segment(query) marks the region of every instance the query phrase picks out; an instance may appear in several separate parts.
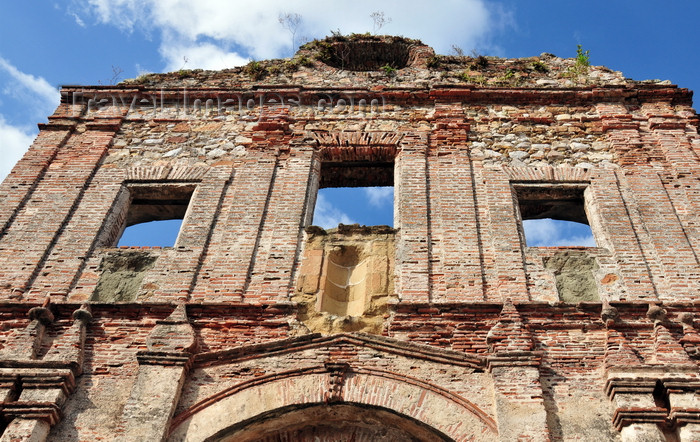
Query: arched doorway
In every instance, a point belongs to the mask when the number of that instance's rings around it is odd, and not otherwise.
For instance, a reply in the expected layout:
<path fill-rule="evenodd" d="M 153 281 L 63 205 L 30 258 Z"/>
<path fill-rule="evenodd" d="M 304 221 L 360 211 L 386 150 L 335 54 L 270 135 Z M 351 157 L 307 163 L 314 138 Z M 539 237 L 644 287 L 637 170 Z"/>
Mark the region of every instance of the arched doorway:
<path fill-rule="evenodd" d="M 261 353 L 259 347 L 250 347 L 251 353 L 213 353 L 210 359 L 200 358 L 201 367 L 193 370 L 185 400 L 172 418 L 167 441 L 172 442 L 235 441 L 358 441 L 367 440 L 489 442 L 498 439 L 498 427 L 491 413 L 493 388 L 490 376 L 482 371 L 483 360 L 465 360 L 465 355 L 455 352 L 429 350 L 419 345 L 397 344 L 391 339 L 358 335 L 338 335 L 330 337 L 320 337 L 310 343 L 308 338 L 276 347 L 268 353 Z M 342 356 L 353 354 L 351 363 L 329 361 L 328 353 L 337 353 L 342 348 Z M 298 367 L 310 358 L 322 362 Z M 451 379 L 446 385 L 435 384 L 436 380 Z M 243 381 L 235 380 L 242 372 L 247 376 Z"/>
<path fill-rule="evenodd" d="M 225 429 L 205 440 L 215 442 L 327 442 L 395 441 L 408 442 L 442 442 L 453 440 L 436 430 L 409 417 L 384 408 L 359 404 L 339 403 L 337 404 L 312 404 L 301 407 L 297 406 L 285 407 L 265 413 Z"/>

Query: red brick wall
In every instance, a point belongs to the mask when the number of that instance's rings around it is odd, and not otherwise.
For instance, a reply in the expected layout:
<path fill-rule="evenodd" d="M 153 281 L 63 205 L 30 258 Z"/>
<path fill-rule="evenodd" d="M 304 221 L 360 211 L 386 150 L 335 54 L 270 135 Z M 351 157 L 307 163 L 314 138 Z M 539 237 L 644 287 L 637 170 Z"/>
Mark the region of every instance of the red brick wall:
<path fill-rule="evenodd" d="M 696 295 L 700 287 L 699 172 L 697 117 L 689 105 L 690 93 L 671 86 L 628 86 L 589 87 L 554 90 L 435 87 L 429 94 L 412 90 L 382 92 L 388 107 L 374 116 L 318 114 L 302 108 L 264 121 L 184 115 L 174 118 L 126 115 L 123 108 L 113 118 L 71 117 L 69 104 L 63 103 L 0 189 L 0 335 L 5 339 L 27 325 L 26 312 L 49 297 L 57 317 L 43 343 L 45 351 L 66 331 L 70 313 L 90 298 L 100 279 L 102 257 L 116 250 L 101 241 L 118 220 L 120 190 L 132 183 L 195 182 L 196 188 L 178 243 L 172 248 L 150 250 L 157 259 L 134 298 L 123 304 L 95 304 L 85 344 L 85 361 L 76 392 L 66 403 L 63 420 L 53 429 L 54 440 L 108 440 L 125 425 L 120 412 L 139 369 L 135 353 L 145 349 L 148 333 L 179 303 L 184 303 L 197 340 L 196 357 L 255 344 L 266 344 L 309 334 L 292 301 L 304 243 L 304 230 L 317 192 L 320 154 L 313 132 L 395 132 L 400 135 L 395 159 L 396 243 L 395 303 L 387 313 L 383 337 L 482 358 L 490 356 L 487 338 L 508 298 L 515 303 L 533 351 L 527 355 L 539 369 L 541 387 L 514 378 L 505 395 L 526 395 L 548 411 L 547 426 L 552 440 L 574 439 L 586 430 L 578 413 L 582 404 L 593 403 L 599 411 L 582 419 L 603 437 L 617 437 L 610 423 L 612 406 L 604 394 L 607 330 L 600 312 L 611 303 L 620 313 L 618 324 L 643 363 L 653 364 L 654 322 L 646 318 L 647 303 L 662 304 L 669 312 L 666 323 L 677 343 L 685 335 L 679 321 L 681 313 L 700 313 Z M 555 251 L 526 248 L 511 183 L 516 182 L 577 183 L 586 187 L 587 213 L 600 247 L 588 250 L 602 270 L 595 275 L 600 302 L 572 305 L 562 304 L 542 259 Z M 226 373 L 232 367 L 223 362 L 212 369 L 200 365 L 186 384 L 179 412 L 230 384 L 256 374 Z M 476 394 L 424 366 L 417 377 L 460 395 Z M 302 369 L 304 357 L 323 362 L 326 352 L 283 360 L 290 370 Z M 488 379 L 485 361 L 473 376 Z M 490 416 L 494 416 L 493 404 L 481 399 Z M 336 148 L 370 149 L 359 140 L 357 145 Z M 259 373 L 281 370 L 273 364 Z M 212 92 L 194 89 L 191 97 Z"/>

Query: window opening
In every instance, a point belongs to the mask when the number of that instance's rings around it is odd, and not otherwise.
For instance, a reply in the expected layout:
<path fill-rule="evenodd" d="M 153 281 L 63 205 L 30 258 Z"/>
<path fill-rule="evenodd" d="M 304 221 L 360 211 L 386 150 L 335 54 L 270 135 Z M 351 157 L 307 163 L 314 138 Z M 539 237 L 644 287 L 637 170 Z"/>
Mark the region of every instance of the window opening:
<path fill-rule="evenodd" d="M 130 226 L 125 229 L 121 237 L 117 246 L 130 246 L 137 245 L 143 247 L 173 247 L 175 243 L 182 224 L 182 219 L 173 219 L 169 220 L 161 220 L 141 223 Z"/>
<path fill-rule="evenodd" d="M 176 242 L 194 190 L 194 185 L 182 185 L 144 186 L 137 185 L 129 186 L 131 200 L 126 215 L 122 233 L 116 246 L 165 247 L 173 247 Z"/>
<path fill-rule="evenodd" d="M 394 191 L 393 187 L 383 186 L 379 187 L 361 187 L 353 188 L 349 187 L 320 189 L 317 198 L 314 214 L 313 224 L 327 229 L 335 227 L 339 224 L 384 225 L 393 226 L 393 203 Z"/>
<path fill-rule="evenodd" d="M 327 229 L 336 227 L 340 224 L 382 225 L 393 226 L 394 176 L 394 162 L 323 162 L 321 168 L 321 172 L 319 186 L 314 213 L 313 224 Z"/>
<path fill-rule="evenodd" d="M 585 187 L 578 185 L 571 185 L 534 184 L 530 185 L 518 185 L 514 186 L 522 222 L 522 226 L 527 246 L 532 247 L 595 247 L 596 243 L 587 217 L 584 193 Z"/>
<path fill-rule="evenodd" d="M 548 218 L 543 219 L 529 220 L 523 220 L 523 227 L 526 240 L 527 246 L 532 247 L 563 247 L 572 246 L 597 247 L 590 226 L 584 224 L 571 221 L 565 221 Z"/>

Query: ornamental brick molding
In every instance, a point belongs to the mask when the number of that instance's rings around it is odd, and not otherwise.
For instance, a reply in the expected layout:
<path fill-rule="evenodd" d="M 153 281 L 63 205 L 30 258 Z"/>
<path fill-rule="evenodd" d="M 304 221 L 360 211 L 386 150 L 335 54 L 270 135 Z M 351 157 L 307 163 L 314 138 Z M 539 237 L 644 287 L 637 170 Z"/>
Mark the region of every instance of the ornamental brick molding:
<path fill-rule="evenodd" d="M 483 373 L 484 360 L 465 358 L 465 354 L 369 335 L 340 334 L 330 337 L 312 335 L 283 342 L 244 347 L 217 353 L 197 355 L 191 376 L 194 381 L 202 376 L 217 379 L 218 392 L 175 414 L 171 440 L 195 440 L 243 433 L 251 424 L 248 419 L 257 415 L 262 406 L 278 413 L 316 404 L 338 404 L 347 403 L 381 408 L 422 422 L 453 440 L 493 440 L 496 432 L 496 424 L 492 416 L 483 410 L 490 401 L 488 392 L 493 388 L 489 377 Z M 447 389 L 430 382 L 430 372 L 439 371 L 453 384 Z M 232 404 L 249 404 L 243 409 L 235 406 L 236 416 L 231 415 Z M 228 377 L 232 370 L 241 374 L 237 379 Z M 430 413 L 436 407 L 442 410 L 441 415 Z M 268 428 L 267 432 L 279 432 L 280 428 Z M 444 420 L 441 416 L 453 416 Z"/>
<path fill-rule="evenodd" d="M 218 71 L 185 71 L 147 75 L 112 86 L 63 86 L 60 103 L 31 146 L 0 187 L 0 441 L 152 441 L 519 440 L 700 441 L 699 375 L 700 347 L 700 190 L 700 120 L 692 105 L 692 92 L 665 82 L 632 80 L 601 66 L 577 69 L 574 61 L 547 54 L 521 59 L 437 55 L 422 42 L 398 36 L 335 36 L 305 44 L 293 58 Z M 312 226 L 320 188 L 393 186 L 393 226 Z M 594 245 L 529 247 L 525 221 L 547 219 L 588 224 Z M 124 231 L 137 223 L 178 219 L 182 224 L 170 247 L 117 246 Z"/>

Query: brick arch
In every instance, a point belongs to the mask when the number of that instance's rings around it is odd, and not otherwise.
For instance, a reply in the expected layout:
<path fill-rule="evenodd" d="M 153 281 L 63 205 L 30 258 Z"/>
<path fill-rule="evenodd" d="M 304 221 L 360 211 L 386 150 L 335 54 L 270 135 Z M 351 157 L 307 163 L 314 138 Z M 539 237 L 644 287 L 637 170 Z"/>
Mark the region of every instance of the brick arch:
<path fill-rule="evenodd" d="M 382 440 L 387 441 L 418 442 L 450 442 L 451 438 L 411 418 L 380 407 L 343 402 L 326 404 L 307 404 L 277 409 L 230 427 L 206 439 L 219 442 L 274 442 L 283 441 L 306 442 L 345 442 Z"/>
<path fill-rule="evenodd" d="M 217 435 L 226 434 L 233 428 L 257 421 L 279 410 L 329 403 L 376 407 L 418 423 L 424 427 L 455 441 L 466 441 L 493 440 L 497 434 L 496 423 L 488 414 L 466 399 L 445 389 L 417 379 L 386 371 L 358 369 L 346 372 L 328 367 L 314 367 L 303 370 L 267 376 L 243 383 L 220 392 L 196 404 L 173 419 L 169 442 L 214 440 Z"/>

